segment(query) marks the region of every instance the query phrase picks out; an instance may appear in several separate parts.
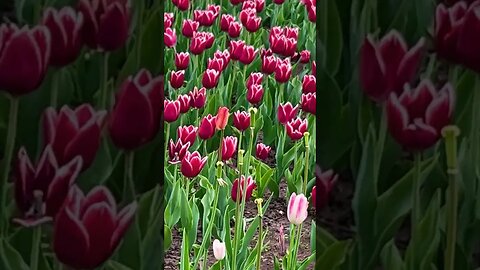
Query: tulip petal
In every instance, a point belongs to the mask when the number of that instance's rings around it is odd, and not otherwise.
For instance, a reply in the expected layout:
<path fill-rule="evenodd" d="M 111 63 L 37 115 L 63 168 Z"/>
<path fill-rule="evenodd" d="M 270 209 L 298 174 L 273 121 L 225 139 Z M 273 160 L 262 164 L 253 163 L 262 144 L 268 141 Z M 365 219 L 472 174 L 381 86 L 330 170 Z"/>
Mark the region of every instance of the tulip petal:
<path fill-rule="evenodd" d="M 385 80 L 385 76 L 386 68 L 384 63 L 382 57 L 377 49 L 374 44 L 373 38 L 369 36 L 365 40 L 361 49 L 360 70 L 360 79 L 363 91 L 372 99 L 377 101 L 381 101 L 387 97 L 389 93 L 385 93 L 390 89 L 387 89 L 387 84 Z"/>
<path fill-rule="evenodd" d="M 88 46 L 93 49 L 97 49 L 97 43 L 98 23 L 95 14 L 93 5 L 96 3 L 97 6 L 99 1 L 81 0 L 78 5 L 78 9 L 83 15 L 84 19 L 84 23 L 83 27 L 82 36 Z"/>
<path fill-rule="evenodd" d="M 101 131 L 99 126 L 97 124 L 96 119 L 92 118 L 81 128 L 75 136 L 70 137 L 70 140 L 64 151 L 66 160 L 69 160 L 73 158 L 78 155 L 82 156 L 83 160 L 83 170 L 89 167 L 93 161 L 99 148 L 100 144 L 100 135 Z"/>
<path fill-rule="evenodd" d="M 53 179 L 58 168 L 58 164 L 52 149 L 51 145 L 47 145 L 41 156 L 39 161 L 36 167 L 35 177 L 35 181 L 33 184 L 33 190 L 41 190 L 45 196 L 47 194 L 48 188 L 52 180 Z"/>
<path fill-rule="evenodd" d="M 382 58 L 385 64 L 385 70 L 386 78 L 387 82 L 391 82 L 396 79 L 397 70 L 402 60 L 407 52 L 408 47 L 405 41 L 399 32 L 395 30 L 391 30 L 388 34 L 384 36 L 380 42 L 379 46 L 379 50 Z"/>
<path fill-rule="evenodd" d="M 17 205 L 23 213 L 24 212 L 28 211 L 30 207 L 30 202 L 32 199 L 33 186 L 32 179 L 34 179 L 34 174 L 35 174 L 33 166 L 24 147 L 19 150 L 17 157 L 16 169 L 15 173 L 16 177 L 15 182 L 15 200 Z"/>
<path fill-rule="evenodd" d="M 414 77 L 417 71 L 421 61 L 425 47 L 425 39 L 421 38 L 413 48 L 412 48 L 406 53 L 398 67 L 398 70 L 396 74 L 396 80 L 395 85 L 397 93 L 401 91 L 406 83 L 410 83 Z"/>
<path fill-rule="evenodd" d="M 390 97 L 387 102 L 386 107 L 388 126 L 389 130 L 393 137 L 399 141 L 402 139 L 403 133 L 407 126 L 409 122 L 409 118 L 408 113 L 406 109 L 400 102 L 396 94 L 395 93 L 391 93 Z"/>
<path fill-rule="evenodd" d="M 447 125 L 453 112 L 454 102 L 454 97 L 452 84 L 448 83 L 442 89 L 439 93 L 438 97 L 430 103 L 426 110 L 425 120 L 427 125 L 432 126 L 439 132 L 445 125 Z"/>
<path fill-rule="evenodd" d="M 110 244 L 112 250 L 114 250 L 119 243 L 122 238 L 132 222 L 137 209 L 137 204 L 136 202 L 132 202 L 132 203 L 123 208 L 119 213 L 117 217 L 117 222 L 116 226 L 117 226 L 112 236 Z"/>
<path fill-rule="evenodd" d="M 100 20 L 100 25 L 98 34 L 98 38 L 100 46 L 104 49 L 108 51 L 113 51 L 118 49 L 123 46 L 128 37 L 129 27 L 129 20 L 128 15 L 126 11 L 119 2 L 115 2 L 107 7 L 107 9 L 104 14 L 101 15 Z"/>
<path fill-rule="evenodd" d="M 115 199 L 112 195 L 110 191 L 104 186 L 96 186 L 87 194 L 80 210 L 80 216 L 84 216 L 85 212 L 91 205 L 96 204 L 101 202 L 105 202 L 109 207 L 112 211 L 113 215 L 116 215 L 116 204 Z"/>
<path fill-rule="evenodd" d="M 95 112 L 90 104 L 82 104 L 82 105 L 76 108 L 75 110 L 75 114 L 76 118 L 75 118 L 78 123 L 78 127 L 81 127 L 85 125 L 95 114 Z"/>

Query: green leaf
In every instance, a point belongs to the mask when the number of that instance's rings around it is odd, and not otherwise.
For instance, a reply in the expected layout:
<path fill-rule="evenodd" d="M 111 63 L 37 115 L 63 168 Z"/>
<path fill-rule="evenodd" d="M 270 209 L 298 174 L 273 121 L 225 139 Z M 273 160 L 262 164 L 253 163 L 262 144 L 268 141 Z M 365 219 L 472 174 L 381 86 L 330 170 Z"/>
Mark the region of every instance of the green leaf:
<path fill-rule="evenodd" d="M 163 222 L 163 216 L 161 212 L 158 212 L 151 226 L 148 230 L 146 235 L 142 241 L 141 251 L 142 257 L 142 270 L 152 270 L 159 269 L 159 266 L 163 257 L 163 253 L 164 245 L 162 237 L 161 225 Z M 137 267 L 133 269 L 138 269 Z"/>
<path fill-rule="evenodd" d="M 334 75 L 338 70 L 340 63 L 342 52 L 343 44 L 342 31 L 342 27 L 338 11 L 335 0 L 322 0 L 319 4 L 319 15 L 320 20 L 318 34 L 321 43 L 317 45 L 320 50 L 320 54 L 316 56 L 322 59 L 322 63 L 325 69 L 329 70 L 330 74 Z"/>
<path fill-rule="evenodd" d="M 325 269 L 334 270 L 338 268 L 344 261 L 347 255 L 348 249 L 350 245 L 350 241 L 339 241 L 341 242 L 336 242 L 329 246 L 323 254 L 318 254 L 317 260 L 315 265 L 316 269 Z"/>
<path fill-rule="evenodd" d="M 4 239 L 0 240 L 0 268 L 3 269 L 28 270 L 29 268 L 25 262 L 24 261 L 21 255 Z"/>
<path fill-rule="evenodd" d="M 404 265 L 404 263 L 402 259 L 399 251 L 395 245 L 395 242 L 392 240 L 384 247 L 381 254 L 381 258 L 382 264 L 385 269 L 394 270 L 405 270 Z"/>

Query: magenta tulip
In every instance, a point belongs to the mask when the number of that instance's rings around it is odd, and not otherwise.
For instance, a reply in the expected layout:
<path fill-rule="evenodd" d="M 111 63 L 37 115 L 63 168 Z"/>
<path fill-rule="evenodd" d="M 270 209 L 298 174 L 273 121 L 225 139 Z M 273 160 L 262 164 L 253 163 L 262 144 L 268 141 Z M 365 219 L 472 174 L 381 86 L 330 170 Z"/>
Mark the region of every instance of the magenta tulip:
<path fill-rule="evenodd" d="M 180 170 L 183 175 L 188 178 L 194 178 L 200 173 L 207 161 L 207 157 L 202 158 L 199 152 L 196 151 L 192 153 L 188 152 L 187 152 L 181 162 Z"/>

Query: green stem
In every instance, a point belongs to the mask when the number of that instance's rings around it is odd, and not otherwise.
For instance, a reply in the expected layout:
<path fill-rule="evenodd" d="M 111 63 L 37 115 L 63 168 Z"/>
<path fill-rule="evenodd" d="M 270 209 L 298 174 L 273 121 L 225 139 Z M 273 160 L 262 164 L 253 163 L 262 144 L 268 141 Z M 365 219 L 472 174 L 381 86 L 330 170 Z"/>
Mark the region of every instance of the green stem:
<path fill-rule="evenodd" d="M 308 178 L 309 160 L 309 149 L 310 149 L 309 145 L 308 138 L 306 138 L 305 147 L 305 160 L 304 175 L 303 192 L 305 195 L 307 192 Z"/>
<path fill-rule="evenodd" d="M 36 270 L 38 269 L 39 255 L 39 251 L 41 247 L 41 243 L 42 229 L 40 224 L 33 229 L 33 243 L 31 252 L 30 265 L 30 269 L 32 270 Z"/>
<path fill-rule="evenodd" d="M 2 164 L 1 163 L 0 193 L 1 198 L 0 202 L 0 206 L 3 209 L 7 209 L 7 186 L 11 163 L 15 144 L 15 140 L 16 136 L 18 115 L 19 102 L 19 98 L 13 96 L 11 99 L 10 105 L 9 120 L 8 124 L 6 140 L 5 145 L 5 153 Z M 1 230 L 3 236 L 6 233 L 8 225 L 8 220 L 7 211 L 4 211 L 2 221 L 3 225 Z"/>
<path fill-rule="evenodd" d="M 239 174 L 238 173 L 238 178 L 236 195 L 236 199 L 235 203 L 236 207 L 235 212 L 235 217 L 234 240 L 234 249 L 232 253 L 232 265 L 235 269 L 236 265 L 236 262 L 238 250 L 238 244 L 240 236 L 240 229 L 239 229 L 242 225 L 240 211 L 241 200 L 240 197 L 241 196 L 240 191 L 241 178 L 242 174 L 243 160 L 243 155 L 241 150 L 240 148 L 238 152 L 239 154 L 238 162 L 237 166 Z M 241 132 L 240 139 L 243 135 L 243 132 Z"/>
<path fill-rule="evenodd" d="M 292 265 L 293 263 L 291 262 L 295 260 L 294 253 L 294 252 L 296 245 L 296 241 L 295 243 L 296 238 L 295 229 L 295 225 L 292 225 L 291 229 L 290 230 L 290 237 L 289 250 L 290 248 L 289 255 L 289 259 L 288 263 L 290 264 L 290 267 L 286 269 L 289 270 L 293 270 Z"/>
<path fill-rule="evenodd" d="M 259 238 L 257 247 L 256 270 L 260 270 L 261 264 L 261 256 L 263 237 L 263 219 L 261 215 L 259 215 Z"/>
<path fill-rule="evenodd" d="M 52 86 L 50 100 L 50 105 L 54 108 L 58 107 L 57 106 L 58 94 L 58 88 L 60 79 L 62 75 L 62 70 L 60 69 L 53 75 Z"/>
<path fill-rule="evenodd" d="M 417 239 L 417 226 L 420 220 L 420 189 L 421 185 L 420 181 L 421 175 L 421 153 L 417 151 L 414 155 L 414 173 L 413 178 L 412 201 L 412 206 L 411 227 L 412 239 Z M 412 254 L 415 258 L 416 254 L 415 245 L 412 245 Z M 415 264 L 414 266 L 415 259 L 413 259 L 412 262 L 412 270 L 415 269 Z"/>
<path fill-rule="evenodd" d="M 124 188 L 123 195 L 124 199 L 128 202 L 128 201 L 135 200 L 136 193 L 135 192 L 135 186 L 133 178 L 134 155 L 134 151 L 127 151 L 125 155 L 124 182 Z"/>
<path fill-rule="evenodd" d="M 109 104 L 108 99 L 108 73 L 109 53 L 110 52 L 105 52 L 105 54 L 103 58 L 103 63 L 102 76 L 101 87 L 100 92 L 101 90 L 100 104 L 100 108 L 105 109 L 107 108 Z"/>
<path fill-rule="evenodd" d="M 291 267 L 290 270 L 295 270 L 297 261 L 297 257 L 300 241 L 301 243 L 301 234 L 302 224 L 301 224 L 297 226 L 297 231 L 294 245 L 294 249 L 292 253 Z"/>
<path fill-rule="evenodd" d="M 457 231 L 457 219 L 458 197 L 458 188 L 457 173 L 453 171 L 448 173 L 449 177 L 449 184 L 447 200 L 447 230 L 447 244 L 445 258 L 445 270 L 454 270 L 455 256 L 456 233 Z"/>

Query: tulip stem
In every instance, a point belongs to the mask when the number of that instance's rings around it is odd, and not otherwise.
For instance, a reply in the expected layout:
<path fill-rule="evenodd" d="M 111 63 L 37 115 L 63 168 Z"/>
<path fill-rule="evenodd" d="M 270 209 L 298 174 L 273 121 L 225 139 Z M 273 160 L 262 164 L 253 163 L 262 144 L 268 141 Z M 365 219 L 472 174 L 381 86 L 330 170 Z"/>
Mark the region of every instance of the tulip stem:
<path fill-rule="evenodd" d="M 309 149 L 310 151 L 309 142 L 309 136 L 307 132 L 305 135 L 305 158 L 304 176 L 303 193 L 305 194 L 307 193 L 308 179 L 309 160 Z"/>
<path fill-rule="evenodd" d="M 4 155 L 3 161 L 1 165 L 1 171 L 0 194 L 1 198 L 0 202 L 0 206 L 3 209 L 7 209 L 6 201 L 7 191 L 7 186 L 10 169 L 11 162 L 15 144 L 16 133 L 17 129 L 17 123 L 19 103 L 19 98 L 13 96 L 11 99 L 10 105 L 9 120 L 8 124 Z M 8 221 L 7 212 L 9 211 L 4 211 L 2 221 L 2 236 L 6 233 L 8 225 Z"/>
<path fill-rule="evenodd" d="M 102 83 L 100 91 L 101 91 L 100 104 L 100 108 L 105 109 L 106 109 L 108 105 L 108 100 L 107 102 L 108 96 L 108 69 L 109 57 L 109 53 L 105 52 L 103 59 L 102 82 L 101 80 L 101 84 Z"/>
<path fill-rule="evenodd" d="M 240 198 L 241 194 L 240 195 L 241 190 L 240 188 L 242 171 L 243 161 L 243 157 L 239 156 L 242 155 L 241 149 L 240 147 L 238 152 L 239 154 L 237 167 L 239 172 L 237 186 L 236 195 L 235 206 L 236 204 L 235 214 L 235 218 L 234 239 L 234 249 L 232 253 L 232 259 L 233 257 L 232 264 L 236 268 L 237 245 L 238 240 L 239 236 L 238 233 L 238 229 L 240 222 L 240 202 L 241 202 Z M 240 133 L 243 135 L 243 132 Z"/>
<path fill-rule="evenodd" d="M 125 155 L 124 182 L 124 186 L 123 197 L 127 202 L 133 200 L 135 200 L 135 187 L 133 179 L 134 154 L 134 152 L 132 151 L 128 151 Z"/>
<path fill-rule="evenodd" d="M 41 246 L 41 242 L 42 230 L 41 225 L 39 225 L 33 229 L 33 243 L 31 252 L 30 265 L 30 269 L 33 270 L 37 270 L 38 268 L 39 251 Z"/>
<path fill-rule="evenodd" d="M 165 122 L 165 131 L 166 129 L 165 136 L 165 156 L 168 157 L 169 150 L 168 149 L 168 144 L 170 132 L 170 124 L 167 122 Z"/>
<path fill-rule="evenodd" d="M 295 260 L 294 253 L 294 252 L 296 245 L 295 241 L 296 239 L 295 229 L 296 229 L 295 225 L 291 225 L 290 232 L 290 239 L 289 250 L 290 248 L 288 259 L 289 257 L 289 261 L 288 262 L 290 266 L 290 267 L 286 269 L 291 270 L 293 270 L 292 264 L 293 265 L 292 261 Z"/>
<path fill-rule="evenodd" d="M 292 253 L 291 268 L 289 269 L 294 270 L 295 270 L 297 258 L 298 248 L 299 250 L 299 245 L 301 238 L 301 236 L 302 224 L 298 225 L 297 226 L 297 232 L 295 236 L 294 243 L 294 248 Z"/>

